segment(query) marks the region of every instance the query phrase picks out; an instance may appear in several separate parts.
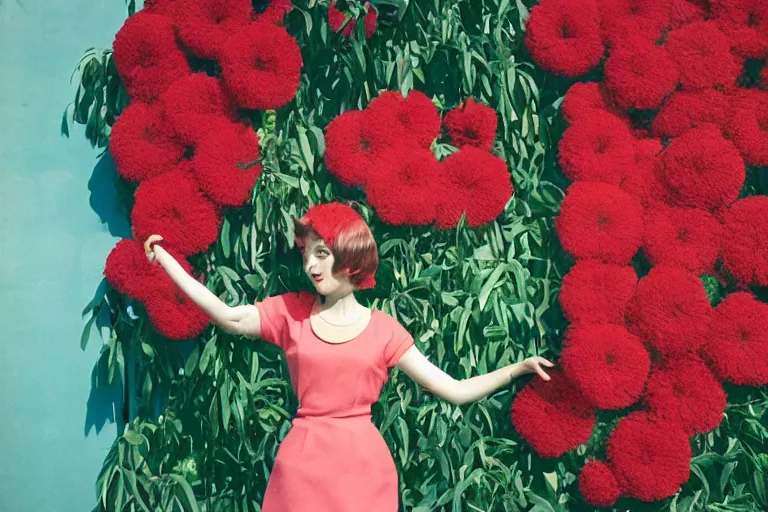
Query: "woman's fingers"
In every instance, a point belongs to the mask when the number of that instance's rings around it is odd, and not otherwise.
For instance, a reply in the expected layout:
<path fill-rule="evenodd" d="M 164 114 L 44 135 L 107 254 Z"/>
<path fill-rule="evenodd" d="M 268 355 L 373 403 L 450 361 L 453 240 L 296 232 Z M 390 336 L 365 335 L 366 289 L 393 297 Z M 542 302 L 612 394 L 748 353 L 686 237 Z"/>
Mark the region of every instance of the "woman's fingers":
<path fill-rule="evenodd" d="M 541 367 L 537 362 L 534 367 L 537 374 L 542 378 L 547 381 L 551 379 L 551 378 Z"/>
<path fill-rule="evenodd" d="M 540 363 L 546 366 L 550 367 L 554 367 L 555 365 L 556 364 L 544 358 L 540 357 L 538 359 Z"/>
<path fill-rule="evenodd" d="M 157 242 L 163 240 L 162 236 L 155 234 L 153 234 L 147 238 L 144 244 L 144 248 L 146 253 L 148 254 L 153 251 L 152 250 L 152 245 Z"/>
<path fill-rule="evenodd" d="M 162 236 L 154 234 L 148 237 L 144 243 L 144 247 L 145 253 L 147 257 L 150 262 L 154 262 L 155 258 L 155 254 L 153 248 L 153 244 L 163 239 Z"/>

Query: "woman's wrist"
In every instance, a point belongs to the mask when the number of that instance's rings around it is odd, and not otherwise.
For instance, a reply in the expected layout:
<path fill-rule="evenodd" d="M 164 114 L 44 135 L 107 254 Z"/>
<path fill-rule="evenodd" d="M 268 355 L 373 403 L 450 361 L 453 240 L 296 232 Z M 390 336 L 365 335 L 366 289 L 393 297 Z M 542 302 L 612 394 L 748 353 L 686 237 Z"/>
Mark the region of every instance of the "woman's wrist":
<path fill-rule="evenodd" d="M 169 254 L 164 250 L 162 246 L 161 246 L 156 243 L 152 244 L 152 251 L 154 254 L 154 259 L 157 263 L 162 264 L 164 258 Z"/>
<path fill-rule="evenodd" d="M 508 365 L 508 372 L 510 383 L 521 376 L 529 373 L 524 362 L 520 361 L 522 362 L 518 362 Z"/>

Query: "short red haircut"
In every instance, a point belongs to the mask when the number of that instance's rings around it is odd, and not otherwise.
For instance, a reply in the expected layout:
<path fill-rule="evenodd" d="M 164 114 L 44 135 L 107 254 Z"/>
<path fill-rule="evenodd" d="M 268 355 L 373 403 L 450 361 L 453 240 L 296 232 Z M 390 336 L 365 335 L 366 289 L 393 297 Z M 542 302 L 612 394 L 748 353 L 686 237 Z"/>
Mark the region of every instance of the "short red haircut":
<path fill-rule="evenodd" d="M 332 202 L 311 207 L 301 219 L 294 219 L 294 227 L 297 246 L 303 247 L 305 239 L 311 235 L 316 235 L 324 241 L 334 256 L 333 273 L 346 271 L 352 284 L 358 289 L 373 288 L 376 283 L 374 277 L 379 261 L 377 244 L 365 220 L 349 206 L 338 202 Z"/>

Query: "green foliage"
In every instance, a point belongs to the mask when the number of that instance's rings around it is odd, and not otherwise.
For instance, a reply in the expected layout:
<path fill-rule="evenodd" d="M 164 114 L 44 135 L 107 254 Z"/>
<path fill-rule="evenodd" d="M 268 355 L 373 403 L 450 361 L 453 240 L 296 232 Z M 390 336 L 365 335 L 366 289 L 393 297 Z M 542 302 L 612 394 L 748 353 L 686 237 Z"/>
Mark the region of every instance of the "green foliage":
<path fill-rule="evenodd" d="M 340 198 L 356 201 L 380 244 L 381 262 L 377 288 L 360 294 L 361 301 L 394 315 L 414 336 L 420 349 L 436 364 L 458 379 L 484 373 L 534 354 L 555 358 L 565 323 L 555 301 L 560 282 L 571 262 L 560 249 L 550 221 L 558 210 L 565 184 L 555 164 L 555 143 L 563 129 L 559 108 L 566 85 L 543 74 L 532 64 L 521 42 L 531 0 L 377 0 L 381 21 L 375 37 L 366 42 L 361 22 L 349 40 L 328 30 L 326 4 L 304 0 L 289 15 L 288 26 L 301 45 L 305 66 L 297 98 L 282 110 L 250 114 L 261 138 L 264 172 L 254 192 L 252 206 L 228 213 L 217 244 L 193 263 L 211 290 L 232 306 L 307 286 L 293 242 L 291 216 L 299 216 L 312 204 Z M 98 480 L 99 510 L 259 510 L 271 464 L 297 407 L 281 352 L 269 345 L 232 336 L 211 328 L 197 341 L 177 345 L 154 334 L 141 307 L 104 286 L 84 312 L 88 319 L 82 344 L 96 324 L 104 342 L 97 368 L 97 385 L 121 384 L 128 400 L 125 430 L 111 449 Z M 393 227 L 380 223 L 359 190 L 342 188 L 324 169 L 324 126 L 342 111 L 364 108 L 384 88 L 406 92 L 415 87 L 448 111 L 470 95 L 497 108 L 500 122 L 495 152 L 507 161 L 517 192 L 497 221 L 481 228 L 445 231 Z M 466 407 L 440 402 L 395 370 L 373 410 L 375 419 L 391 449 L 399 472 L 402 503 L 406 510 L 533 511 L 589 510 L 578 495 L 576 479 L 585 457 L 599 453 L 613 420 L 605 418 L 593 442 L 556 461 L 541 461 L 516 435 L 509 420 L 510 398 L 522 383 Z M 628 504 L 630 510 L 753 510 L 767 506 L 763 468 L 768 462 L 764 454 L 766 395 L 754 390 L 734 400 L 725 422 L 714 433 L 697 440 L 694 475 L 678 496 L 659 505 Z M 72 121 L 86 125 L 86 136 L 96 147 L 105 147 L 113 120 L 128 103 L 108 51 L 88 50 L 78 65 L 80 81 L 75 101 L 66 109 L 62 130 L 68 135 Z M 456 149 L 439 140 L 433 149 L 440 158 Z M 351 12 L 360 13 L 360 5 L 347 1 Z"/>
<path fill-rule="evenodd" d="M 115 119 L 130 101 L 127 95 L 115 68 L 111 50 L 97 50 L 90 47 L 80 59 L 72 76 L 78 75 L 79 83 L 74 101 L 67 105 L 62 117 L 61 134 L 69 137 L 73 123 L 85 124 L 85 136 L 91 142 L 92 146 L 102 148 L 106 146 Z"/>

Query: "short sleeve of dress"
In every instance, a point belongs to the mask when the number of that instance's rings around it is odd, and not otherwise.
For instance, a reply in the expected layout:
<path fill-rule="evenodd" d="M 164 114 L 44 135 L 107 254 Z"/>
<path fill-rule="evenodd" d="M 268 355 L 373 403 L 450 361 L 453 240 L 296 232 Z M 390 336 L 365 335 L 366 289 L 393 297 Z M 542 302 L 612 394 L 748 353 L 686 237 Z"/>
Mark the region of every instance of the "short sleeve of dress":
<path fill-rule="evenodd" d="M 406 329 L 398 322 L 393 318 L 391 318 L 391 335 L 384 349 L 384 358 L 387 369 L 396 366 L 401 357 L 410 347 L 414 345 L 414 339 Z"/>
<path fill-rule="evenodd" d="M 296 326 L 308 317 L 315 297 L 309 292 L 301 292 L 299 293 L 290 293 L 269 297 L 255 304 L 259 312 L 261 336 L 263 340 L 276 345 L 285 350 L 292 337 L 292 333 L 296 332 Z"/>

